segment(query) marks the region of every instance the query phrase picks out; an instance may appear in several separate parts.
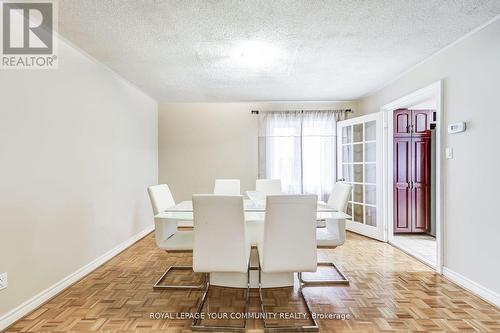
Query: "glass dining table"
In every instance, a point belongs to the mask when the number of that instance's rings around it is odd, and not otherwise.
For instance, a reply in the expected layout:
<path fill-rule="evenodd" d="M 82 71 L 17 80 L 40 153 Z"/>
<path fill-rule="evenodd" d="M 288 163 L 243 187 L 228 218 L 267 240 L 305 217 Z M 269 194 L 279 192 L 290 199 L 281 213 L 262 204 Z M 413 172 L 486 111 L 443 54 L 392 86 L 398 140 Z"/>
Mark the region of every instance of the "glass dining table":
<path fill-rule="evenodd" d="M 248 243 L 253 246 L 262 241 L 265 218 L 265 200 L 250 200 L 248 199 L 244 201 L 244 208 L 246 236 Z M 181 202 L 156 215 L 155 219 L 159 222 L 178 225 L 182 221 L 193 221 L 193 205 L 191 200 Z M 217 272 L 210 274 L 210 284 L 220 286 L 242 288 L 246 287 L 246 274 L 240 273 Z M 262 272 L 262 288 L 268 288 L 293 286 L 294 280 L 293 273 L 287 272 L 274 272 L 270 273 Z M 347 219 L 351 217 L 347 214 L 336 210 L 324 202 L 318 201 L 317 212 L 317 219 Z M 252 289 L 258 287 L 258 275 L 256 270 L 251 270 L 250 275 L 250 284 Z M 251 264 L 253 268 L 258 266 L 255 256 L 251 256 Z"/>
<path fill-rule="evenodd" d="M 192 201 L 188 200 L 189 201 L 183 201 L 156 215 L 155 218 L 161 219 L 181 221 L 189 221 L 193 220 L 193 208 Z M 244 200 L 244 212 L 246 221 L 259 221 L 265 219 L 265 201 Z M 349 219 L 351 216 L 343 212 L 338 211 L 331 207 L 326 203 L 318 200 L 317 213 L 317 219 Z"/>

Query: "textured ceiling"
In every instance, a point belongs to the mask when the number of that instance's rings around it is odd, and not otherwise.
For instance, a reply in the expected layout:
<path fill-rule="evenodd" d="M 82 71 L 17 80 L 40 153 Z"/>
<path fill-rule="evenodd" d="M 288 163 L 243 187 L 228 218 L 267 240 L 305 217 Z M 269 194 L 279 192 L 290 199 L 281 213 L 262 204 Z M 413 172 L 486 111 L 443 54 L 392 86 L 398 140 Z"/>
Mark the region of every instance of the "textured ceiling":
<path fill-rule="evenodd" d="M 59 0 L 59 30 L 62 35 L 161 102 L 190 101 L 352 100 L 381 87 L 386 82 L 500 13 L 500 0 L 388 0 L 316 1 L 312 0 L 290 1 L 223 1 L 97 0 Z"/>

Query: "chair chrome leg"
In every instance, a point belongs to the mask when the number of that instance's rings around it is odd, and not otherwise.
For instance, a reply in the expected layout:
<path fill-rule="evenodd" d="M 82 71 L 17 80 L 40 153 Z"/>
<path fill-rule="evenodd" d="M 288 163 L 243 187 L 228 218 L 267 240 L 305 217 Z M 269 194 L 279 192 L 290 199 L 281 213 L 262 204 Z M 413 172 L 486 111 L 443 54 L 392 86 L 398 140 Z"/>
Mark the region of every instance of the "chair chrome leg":
<path fill-rule="evenodd" d="M 349 285 L 349 281 L 345 276 L 337 267 L 333 262 L 321 262 L 317 264 L 319 265 L 317 266 L 324 266 L 331 267 L 335 270 L 336 270 L 339 275 L 342 279 L 326 280 L 306 280 L 302 278 L 302 273 L 298 273 L 299 281 L 302 285 L 306 287 L 309 286 L 314 286 L 337 285 Z"/>
<path fill-rule="evenodd" d="M 283 325 L 269 326 L 266 321 L 266 314 L 263 299 L 262 287 L 261 274 L 262 271 L 260 265 L 260 260 L 258 256 L 259 268 L 259 279 L 258 283 L 259 287 L 259 297 L 261 309 L 261 312 L 263 316 L 264 328 L 265 332 L 294 332 L 298 331 L 303 332 L 315 332 L 319 331 L 319 327 L 316 320 L 314 319 L 309 303 L 305 297 L 302 291 L 302 287 L 299 282 L 299 295 L 304 302 L 308 314 L 314 325 Z"/>
<path fill-rule="evenodd" d="M 204 290 L 206 287 L 206 281 L 199 285 L 162 285 L 161 282 L 167 275 L 169 273 L 172 271 L 177 270 L 192 270 L 192 266 L 170 266 L 154 285 L 153 288 L 155 290 L 185 290 L 189 289 L 196 290 Z"/>
<path fill-rule="evenodd" d="M 242 326 L 218 325 L 208 326 L 210 325 L 201 325 L 201 313 L 203 309 L 209 290 L 210 285 L 209 278 L 209 273 L 206 274 L 207 286 L 200 301 L 192 323 L 192 331 L 229 331 L 244 332 L 246 329 L 246 315 L 248 310 L 248 306 L 250 293 L 250 261 L 249 263 L 247 273 L 247 287 L 245 300 L 244 317 L 244 321 Z"/>

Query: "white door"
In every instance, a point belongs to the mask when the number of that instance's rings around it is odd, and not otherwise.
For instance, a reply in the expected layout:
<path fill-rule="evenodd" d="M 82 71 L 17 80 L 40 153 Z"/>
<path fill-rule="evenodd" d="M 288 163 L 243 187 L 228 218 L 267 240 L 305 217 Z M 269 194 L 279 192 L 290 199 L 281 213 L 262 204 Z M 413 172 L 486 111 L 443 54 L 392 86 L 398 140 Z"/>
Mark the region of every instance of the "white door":
<path fill-rule="evenodd" d="M 338 166 L 338 180 L 352 184 L 353 188 L 352 194 L 348 204 L 347 213 L 353 217 L 346 221 L 346 229 L 379 240 L 386 241 L 384 226 L 383 209 L 383 117 L 381 112 L 337 122 Z"/>

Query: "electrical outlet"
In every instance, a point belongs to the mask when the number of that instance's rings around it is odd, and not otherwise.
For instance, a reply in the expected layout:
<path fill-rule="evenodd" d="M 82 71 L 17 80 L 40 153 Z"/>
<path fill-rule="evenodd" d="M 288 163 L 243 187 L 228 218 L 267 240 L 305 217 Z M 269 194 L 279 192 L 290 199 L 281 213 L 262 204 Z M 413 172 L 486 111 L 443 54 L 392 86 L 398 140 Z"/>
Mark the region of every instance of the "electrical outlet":
<path fill-rule="evenodd" d="M 7 288 L 8 284 L 8 277 L 6 272 L 0 274 L 0 290 Z"/>

